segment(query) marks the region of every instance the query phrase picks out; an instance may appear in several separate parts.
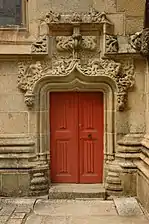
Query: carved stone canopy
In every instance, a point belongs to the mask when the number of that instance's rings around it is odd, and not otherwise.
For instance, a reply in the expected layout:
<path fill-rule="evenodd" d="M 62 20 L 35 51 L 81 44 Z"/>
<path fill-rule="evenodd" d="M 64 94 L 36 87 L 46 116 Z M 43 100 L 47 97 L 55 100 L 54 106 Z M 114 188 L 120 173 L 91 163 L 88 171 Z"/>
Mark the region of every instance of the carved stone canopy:
<path fill-rule="evenodd" d="M 48 61 L 38 61 L 30 62 L 27 64 L 24 62 L 19 62 L 19 66 L 18 87 L 25 93 L 25 102 L 28 107 L 32 108 L 35 102 L 35 91 L 36 87 L 44 78 L 48 78 L 49 80 L 53 77 L 57 78 L 59 81 L 59 77 L 68 77 L 75 69 L 81 74 L 86 77 L 100 77 L 109 78 L 115 82 L 117 89 L 117 107 L 119 111 L 124 110 L 127 102 L 127 95 L 128 89 L 134 85 L 134 71 L 133 62 L 130 60 L 124 61 L 120 63 L 107 59 L 94 59 L 90 60 L 86 63 L 84 63 L 79 59 L 64 59 L 53 61 L 52 64 Z"/>
<path fill-rule="evenodd" d="M 24 92 L 25 96 L 25 102 L 28 107 L 32 108 L 35 103 L 36 88 L 43 79 L 47 78 L 48 81 L 54 77 L 58 79 L 66 77 L 70 77 L 73 72 L 77 70 L 81 76 L 90 81 L 90 77 L 97 77 L 102 80 L 109 79 L 114 83 L 117 88 L 117 108 L 121 111 L 126 107 L 128 89 L 134 85 L 134 70 L 133 61 L 129 59 L 118 62 L 116 62 L 110 59 L 102 59 L 100 55 L 101 48 L 100 47 L 101 41 L 99 33 L 102 32 L 106 51 L 106 53 L 113 53 L 117 54 L 119 47 L 117 37 L 113 35 L 113 24 L 110 22 L 105 13 L 100 13 L 93 9 L 87 13 L 75 13 L 71 14 L 61 13 L 55 13 L 51 11 L 47 14 L 43 21 L 42 26 L 43 29 L 40 32 L 39 38 L 36 42 L 32 44 L 32 54 L 48 54 L 48 47 L 49 35 L 52 40 L 50 47 L 51 47 L 51 57 L 49 57 L 45 60 L 37 61 L 37 60 L 26 62 L 19 62 L 18 88 Z M 44 32 L 48 26 L 48 33 Z M 92 36 L 88 36 L 87 33 L 91 33 Z"/>
<path fill-rule="evenodd" d="M 52 11 L 46 14 L 45 18 L 42 20 L 39 29 L 39 36 L 37 40 L 32 44 L 31 49 L 31 53 L 34 54 L 48 55 L 48 48 L 49 36 L 51 37 L 64 36 L 70 41 L 70 37 L 71 38 L 71 42 L 73 42 L 73 47 L 71 46 L 75 52 L 74 54 L 75 54 L 77 49 L 82 45 L 85 44 L 85 36 L 91 36 L 89 35 L 96 36 L 101 34 L 99 33 L 110 35 L 114 34 L 113 33 L 114 28 L 112 23 L 104 12 L 103 13 L 99 12 L 92 8 L 89 12 L 83 13 L 56 13 Z M 115 36 L 109 36 L 110 38 L 107 42 L 107 46 L 110 45 L 110 53 L 114 48 L 114 52 L 118 52 L 118 43 L 114 37 Z M 93 43 L 91 48 L 90 46 L 90 50 L 93 46 Z M 89 38 L 87 42 L 89 43 Z M 90 41 L 91 43 L 91 38 Z"/>

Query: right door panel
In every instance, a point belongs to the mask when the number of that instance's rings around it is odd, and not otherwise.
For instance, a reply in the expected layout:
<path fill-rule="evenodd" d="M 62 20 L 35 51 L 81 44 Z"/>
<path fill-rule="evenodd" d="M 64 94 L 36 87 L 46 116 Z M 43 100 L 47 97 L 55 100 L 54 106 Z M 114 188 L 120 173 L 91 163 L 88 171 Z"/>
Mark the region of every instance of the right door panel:
<path fill-rule="evenodd" d="M 104 160 L 103 151 L 103 125 L 104 127 L 103 120 L 103 94 L 98 92 L 99 93 L 80 93 L 79 96 L 79 149 L 80 171 L 80 183 L 97 183 L 102 182 L 103 170 L 103 158 Z"/>

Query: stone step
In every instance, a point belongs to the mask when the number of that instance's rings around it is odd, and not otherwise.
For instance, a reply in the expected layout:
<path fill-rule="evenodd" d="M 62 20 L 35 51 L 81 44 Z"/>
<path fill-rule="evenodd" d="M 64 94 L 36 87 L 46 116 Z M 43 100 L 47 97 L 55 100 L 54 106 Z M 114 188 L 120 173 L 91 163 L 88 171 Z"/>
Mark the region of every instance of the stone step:
<path fill-rule="evenodd" d="M 78 199 L 80 198 L 85 199 L 94 198 L 100 198 L 104 200 L 106 199 L 106 194 L 105 190 L 103 186 L 103 184 L 52 184 L 49 191 L 49 199 Z"/>

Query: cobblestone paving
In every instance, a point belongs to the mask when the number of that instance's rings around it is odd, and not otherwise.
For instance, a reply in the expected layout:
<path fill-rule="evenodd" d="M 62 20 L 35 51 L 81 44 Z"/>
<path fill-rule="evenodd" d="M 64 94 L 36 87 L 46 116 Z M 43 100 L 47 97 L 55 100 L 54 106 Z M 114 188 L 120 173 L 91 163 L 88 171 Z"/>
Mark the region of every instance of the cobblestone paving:
<path fill-rule="evenodd" d="M 137 202 L 135 198 L 124 198 L 122 199 L 116 199 L 108 201 L 103 201 L 99 199 L 92 199 L 60 200 L 48 200 L 42 199 L 34 200 L 30 199 L 8 200 L 0 200 L 0 224 L 100 224 L 98 223 L 107 224 L 149 224 L 149 220 Z"/>

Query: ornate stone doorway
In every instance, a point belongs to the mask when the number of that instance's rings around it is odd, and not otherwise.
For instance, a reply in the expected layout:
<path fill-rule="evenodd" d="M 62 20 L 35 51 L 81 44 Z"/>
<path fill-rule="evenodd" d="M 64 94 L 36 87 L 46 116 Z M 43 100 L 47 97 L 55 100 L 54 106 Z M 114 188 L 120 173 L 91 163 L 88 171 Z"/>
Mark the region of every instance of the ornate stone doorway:
<path fill-rule="evenodd" d="M 116 142 L 116 130 L 115 126 L 116 114 L 116 110 L 122 111 L 126 108 L 128 89 L 134 85 L 134 70 L 133 61 L 128 57 L 114 61 L 106 55 L 106 48 L 105 44 L 110 43 L 108 46 L 112 46 L 113 51 L 118 52 L 117 41 L 113 35 L 113 25 L 104 13 L 93 12 L 70 15 L 63 14 L 61 15 L 51 12 L 46 17 L 41 23 L 40 27 L 39 40 L 32 44 L 32 54 L 40 58 L 34 57 L 30 60 L 21 61 L 19 65 L 18 87 L 24 92 L 25 102 L 30 110 L 30 116 L 34 122 L 35 130 L 34 139 L 35 137 L 37 161 L 35 172 L 40 173 L 30 178 L 33 179 L 41 181 L 41 172 L 43 180 L 47 178 L 49 183 L 49 164 L 51 165 L 49 152 L 50 146 L 50 139 L 49 98 L 49 92 L 56 92 L 76 91 L 85 92 L 102 92 L 104 96 L 104 149 L 103 182 L 106 176 L 106 161 L 114 159 Z M 92 35 L 88 37 L 88 33 Z M 47 185 L 44 187 L 47 189 Z"/>
<path fill-rule="evenodd" d="M 112 82 L 108 85 L 109 80 L 107 78 L 103 84 L 99 77 L 87 77 L 81 74 L 74 70 L 68 77 L 51 77 L 50 81 L 54 78 L 51 83 L 48 79 L 44 79 L 40 84 L 39 92 L 39 96 L 37 104 L 38 108 L 37 109 L 39 112 L 37 118 L 39 130 L 38 131 L 39 135 L 38 144 L 38 149 L 37 153 L 41 159 L 45 157 L 50 158 L 49 152 L 50 144 L 50 124 L 51 122 L 49 118 L 50 109 L 49 106 L 50 99 L 49 98 L 49 92 L 64 92 L 68 91 L 79 92 L 103 92 L 104 106 L 104 137 L 103 135 L 104 141 L 104 161 L 103 166 L 105 169 L 105 161 L 113 159 L 114 154 L 115 136 L 115 122 L 114 124 L 115 118 L 115 96 L 114 92 L 115 84 Z M 104 168 L 103 175 L 103 181 L 104 183 L 105 172 Z M 48 162 L 51 164 L 51 161 Z"/>
<path fill-rule="evenodd" d="M 50 178 L 53 183 L 102 183 L 103 169 L 103 101 L 103 94 L 100 92 L 51 92 L 50 95 L 50 144 L 50 153 L 51 167 Z"/>

